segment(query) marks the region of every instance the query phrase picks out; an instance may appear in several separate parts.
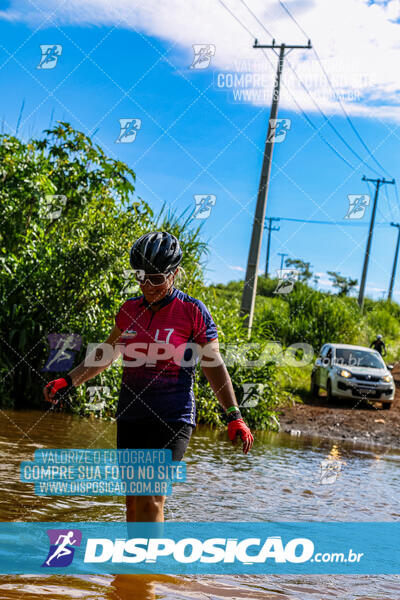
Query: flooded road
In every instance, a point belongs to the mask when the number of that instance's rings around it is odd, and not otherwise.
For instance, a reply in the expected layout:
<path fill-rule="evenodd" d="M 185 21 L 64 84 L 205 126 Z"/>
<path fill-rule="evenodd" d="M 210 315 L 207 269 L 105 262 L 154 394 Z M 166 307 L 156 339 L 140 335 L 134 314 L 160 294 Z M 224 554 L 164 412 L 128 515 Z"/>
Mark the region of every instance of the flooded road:
<path fill-rule="evenodd" d="M 316 438 L 307 440 L 283 434 L 264 433 L 257 435 L 252 452 L 246 456 L 232 447 L 225 433 L 198 427 L 194 433 L 185 457 L 187 464 L 187 479 L 185 483 L 175 484 L 173 495 L 166 500 L 166 519 L 177 521 L 397 521 L 400 517 L 400 451 L 354 445 L 347 442 L 332 442 Z M 55 599 L 169 600 L 224 599 L 281 599 L 400 600 L 400 576 L 299 575 L 241 575 L 179 576 L 157 575 L 153 577 L 136 575 L 104 576 L 21 576 L 0 577 L 0 599 Z M 33 485 L 19 482 L 19 463 L 24 460 L 33 460 L 33 452 L 39 448 L 115 448 L 116 423 L 79 418 L 74 416 L 33 411 L 2 411 L 0 422 L 0 474 L 1 480 L 0 521 L 123 521 L 125 517 L 124 499 L 120 497 L 39 497 L 34 495 Z M 321 460 L 334 460 L 340 467 L 336 480 L 328 485 L 321 484 Z"/>

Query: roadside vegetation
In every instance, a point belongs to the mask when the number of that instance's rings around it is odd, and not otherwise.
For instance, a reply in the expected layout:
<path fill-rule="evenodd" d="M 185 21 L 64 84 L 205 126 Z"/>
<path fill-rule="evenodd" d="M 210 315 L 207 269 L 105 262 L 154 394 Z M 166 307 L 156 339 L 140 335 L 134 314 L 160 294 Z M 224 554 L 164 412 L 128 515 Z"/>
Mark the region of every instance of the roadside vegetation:
<path fill-rule="evenodd" d="M 63 372 L 43 370 L 49 355 L 49 334 L 76 334 L 82 337 L 82 346 L 73 356 L 74 366 L 85 357 L 87 345 L 104 341 L 113 325 L 115 315 L 123 302 L 139 291 L 129 272 L 129 250 L 133 240 L 149 230 L 162 229 L 170 231 L 178 237 L 183 248 L 185 277 L 178 283 L 181 289 L 205 302 L 218 326 L 221 346 L 227 362 L 239 403 L 245 402 L 242 412 L 250 426 L 260 429 L 278 428 L 277 410 L 291 398 L 299 399 L 308 386 L 310 366 L 283 366 L 271 350 L 271 341 L 282 344 L 281 356 L 289 346 L 301 342 L 309 344 L 316 350 L 326 341 L 367 344 L 378 331 L 387 339 L 390 361 L 399 355 L 400 306 L 394 303 L 366 301 L 365 314 L 361 315 L 355 299 L 346 296 L 355 283 L 333 273 L 339 294 L 317 292 L 308 282 L 312 276 L 309 264 L 297 259 L 291 265 L 303 271 L 291 294 L 275 296 L 276 281 L 259 277 L 255 321 L 250 341 L 239 317 L 242 282 L 232 282 L 226 285 L 206 286 L 202 276 L 208 249 L 192 219 L 162 211 L 157 216 L 143 199 L 134 200 L 135 172 L 122 162 L 110 159 L 89 138 L 66 123 L 59 123 L 39 139 L 24 142 L 10 135 L 0 135 L 0 290 L 2 301 L 0 308 L 1 343 L 0 358 L 0 407 L 5 408 L 50 408 L 42 399 L 42 387 L 50 380 L 62 376 Z M 93 418 L 113 418 L 123 369 L 120 360 L 95 379 L 76 389 L 65 406 L 57 408 Z M 224 416 L 204 377 L 198 368 L 195 383 L 199 422 L 217 426 L 224 422 Z M 100 388 L 100 398 L 89 397 L 89 386 Z M 303 361 L 304 355 L 295 352 L 291 361 Z M 262 353 L 269 358 L 259 362 Z M 247 366 L 249 359 L 256 364 Z"/>
<path fill-rule="evenodd" d="M 259 276 L 258 283 L 254 322 L 257 331 L 263 330 L 265 336 L 271 341 L 279 342 L 284 349 L 299 342 L 312 346 L 315 358 L 322 345 L 327 342 L 352 344 L 368 346 L 378 333 L 383 335 L 387 349 L 386 363 L 392 363 L 400 359 L 400 305 L 393 301 L 365 299 L 364 312 L 360 312 L 356 298 L 344 295 L 339 288 L 338 293 L 330 293 L 318 291 L 305 281 L 298 281 L 290 294 L 274 294 L 278 284 L 278 279 L 269 279 Z M 277 367 L 277 384 L 284 393 L 281 398 L 286 401 L 287 397 L 295 401 L 300 401 L 309 395 L 310 377 L 313 361 L 307 365 L 295 367 L 283 363 Z M 243 282 L 233 281 L 225 285 L 219 284 L 213 288 L 219 297 L 224 297 L 240 306 Z"/>

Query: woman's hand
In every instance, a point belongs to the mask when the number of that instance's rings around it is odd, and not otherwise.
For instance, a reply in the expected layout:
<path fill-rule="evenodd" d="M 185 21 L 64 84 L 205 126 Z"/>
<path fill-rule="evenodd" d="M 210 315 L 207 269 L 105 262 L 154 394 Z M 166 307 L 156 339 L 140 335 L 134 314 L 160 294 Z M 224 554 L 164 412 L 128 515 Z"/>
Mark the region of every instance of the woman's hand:
<path fill-rule="evenodd" d="M 66 377 L 50 381 L 44 388 L 43 391 L 45 400 L 55 405 L 73 388 L 72 380 L 70 376 L 66 374 Z"/>
<path fill-rule="evenodd" d="M 203 372 L 223 409 L 230 413 L 228 417 L 228 434 L 231 441 L 235 443 L 237 435 L 243 440 L 243 451 L 246 455 L 252 447 L 254 439 L 249 428 L 241 417 L 240 411 L 237 405 L 234 391 L 230 376 L 219 351 L 218 339 L 215 339 L 203 345 L 203 353 L 201 359 L 201 364 Z M 234 409 L 234 414 L 231 413 Z"/>
<path fill-rule="evenodd" d="M 230 440 L 235 444 L 237 436 L 239 436 L 243 442 L 243 451 L 246 455 L 251 448 L 253 444 L 254 439 L 252 434 L 249 428 L 241 417 L 228 423 L 228 435 Z"/>

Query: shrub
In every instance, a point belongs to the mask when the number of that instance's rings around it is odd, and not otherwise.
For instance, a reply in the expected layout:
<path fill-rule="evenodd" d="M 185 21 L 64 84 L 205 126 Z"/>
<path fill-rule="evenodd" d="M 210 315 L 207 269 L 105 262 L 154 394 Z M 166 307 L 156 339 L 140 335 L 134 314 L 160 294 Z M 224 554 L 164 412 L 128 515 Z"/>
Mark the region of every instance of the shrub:
<path fill-rule="evenodd" d="M 334 343 L 355 343 L 360 336 L 360 313 L 354 298 L 343 298 L 333 295 L 326 294 L 312 289 L 305 284 L 298 282 L 291 293 L 281 296 L 262 308 L 257 314 L 257 323 L 265 325 L 275 339 L 286 345 L 300 342 L 310 344 L 316 351 L 327 341 Z"/>

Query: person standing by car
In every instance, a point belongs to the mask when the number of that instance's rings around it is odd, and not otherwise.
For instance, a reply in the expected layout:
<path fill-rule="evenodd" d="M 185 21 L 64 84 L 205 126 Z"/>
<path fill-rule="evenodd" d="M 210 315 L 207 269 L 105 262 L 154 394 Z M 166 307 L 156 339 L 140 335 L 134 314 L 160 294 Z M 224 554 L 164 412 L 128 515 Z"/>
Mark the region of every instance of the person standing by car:
<path fill-rule="evenodd" d="M 217 328 L 204 303 L 173 287 L 183 255 L 177 238 L 168 232 L 152 232 L 142 236 L 133 244 L 130 254 L 130 263 L 139 284 L 142 295 L 128 299 L 121 307 L 115 319 L 115 324 L 106 342 L 116 350 L 112 359 L 104 366 L 104 361 L 98 366 L 86 366 L 84 361 L 63 378 L 52 381 L 44 387 L 45 400 L 56 404 L 60 396 L 104 371 L 122 352 L 124 369 L 116 416 L 118 449 L 171 449 L 173 461 L 181 461 L 186 450 L 196 421 L 196 410 L 193 386 L 195 363 L 186 356 L 189 347 L 200 349 L 201 368 L 227 417 L 229 438 L 234 444 L 238 435 L 243 443 L 243 451 L 246 455 L 252 447 L 253 437 L 240 412 L 230 377 L 219 351 Z M 165 496 L 126 496 L 127 522 L 163 522 Z M 174 358 L 164 358 L 167 351 L 173 351 Z"/>
<path fill-rule="evenodd" d="M 386 347 L 381 334 L 378 334 L 375 340 L 371 343 L 370 348 L 372 348 L 378 351 L 381 355 L 382 356 L 386 356 L 387 352 L 386 351 Z"/>

